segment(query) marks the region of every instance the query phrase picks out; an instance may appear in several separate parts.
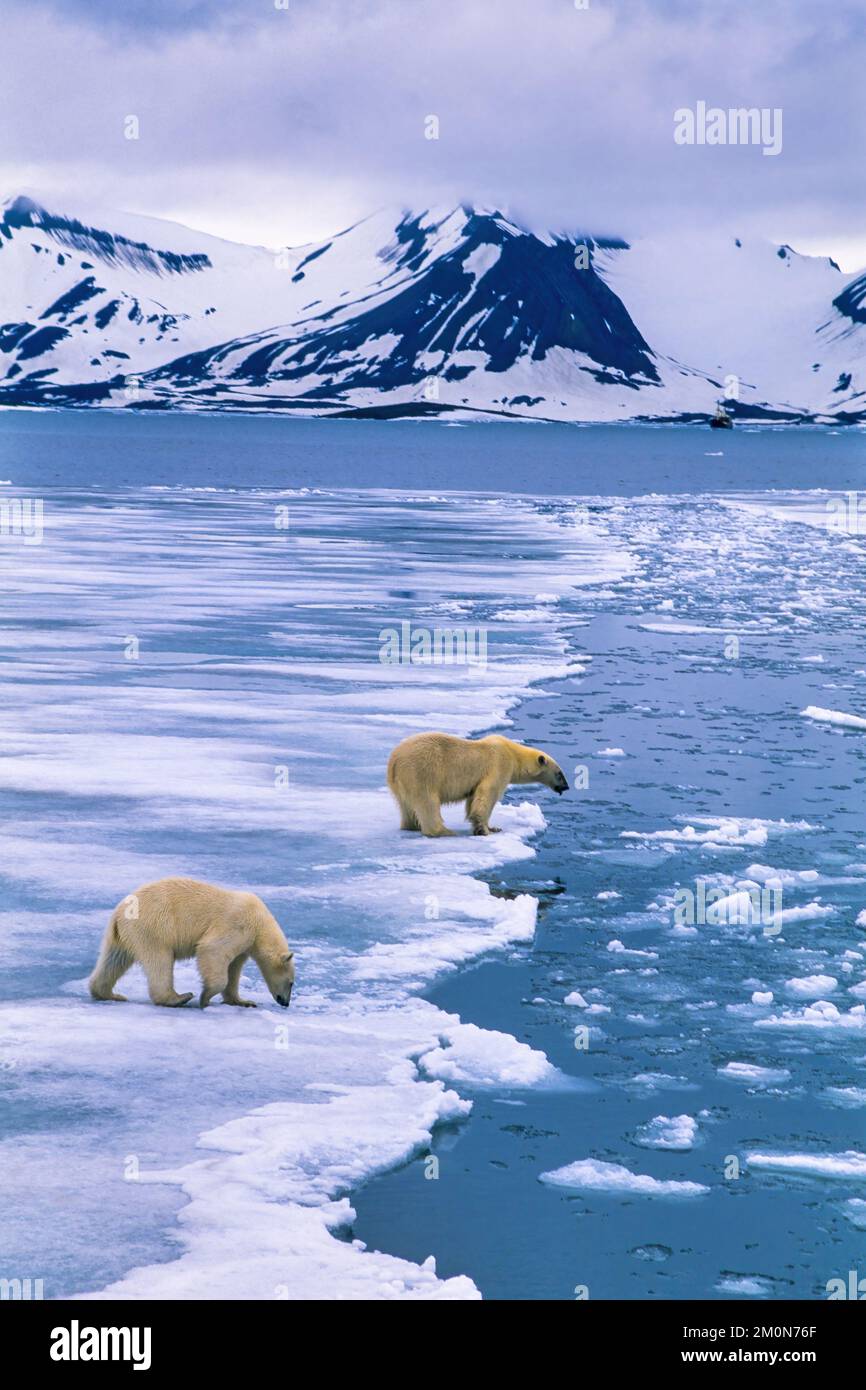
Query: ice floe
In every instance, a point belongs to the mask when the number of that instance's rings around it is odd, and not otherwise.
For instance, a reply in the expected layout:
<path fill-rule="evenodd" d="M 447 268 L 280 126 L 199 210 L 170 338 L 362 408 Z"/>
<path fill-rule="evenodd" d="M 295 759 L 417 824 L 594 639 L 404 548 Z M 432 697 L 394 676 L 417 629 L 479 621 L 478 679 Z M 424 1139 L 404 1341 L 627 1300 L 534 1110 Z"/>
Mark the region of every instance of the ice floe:
<path fill-rule="evenodd" d="M 687 1151 L 694 1147 L 698 1133 L 698 1124 L 696 1119 L 686 1114 L 670 1117 L 662 1115 L 654 1117 L 635 1132 L 634 1142 L 641 1147 L 680 1151 Z"/>
<path fill-rule="evenodd" d="M 605 1161 L 588 1158 L 539 1175 L 539 1180 L 551 1186 L 566 1188 L 577 1191 L 605 1192 L 623 1195 L 641 1195 L 657 1197 L 692 1197 L 706 1195 L 710 1189 L 704 1185 L 689 1181 L 656 1179 L 649 1175 L 635 1173 L 622 1165 Z"/>

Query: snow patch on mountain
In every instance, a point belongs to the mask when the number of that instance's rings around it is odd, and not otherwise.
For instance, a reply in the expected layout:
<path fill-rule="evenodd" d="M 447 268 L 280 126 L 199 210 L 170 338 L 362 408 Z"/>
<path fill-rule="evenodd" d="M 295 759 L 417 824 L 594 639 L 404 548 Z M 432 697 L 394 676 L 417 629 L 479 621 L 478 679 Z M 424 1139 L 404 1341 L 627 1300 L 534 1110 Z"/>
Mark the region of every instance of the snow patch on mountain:
<path fill-rule="evenodd" d="M 497 211 L 460 207 L 411 212 L 386 208 L 319 244 L 275 250 L 235 244 L 157 219 L 83 206 L 75 196 L 46 197 L 30 190 L 5 200 L 0 214 L 0 403 L 215 409 L 239 407 L 321 414 L 476 414 L 555 420 L 683 419 L 705 416 L 725 391 L 734 414 L 754 419 L 854 421 L 866 417 L 866 276 L 845 278 L 832 261 L 726 236 L 636 241 L 526 230 Z"/>

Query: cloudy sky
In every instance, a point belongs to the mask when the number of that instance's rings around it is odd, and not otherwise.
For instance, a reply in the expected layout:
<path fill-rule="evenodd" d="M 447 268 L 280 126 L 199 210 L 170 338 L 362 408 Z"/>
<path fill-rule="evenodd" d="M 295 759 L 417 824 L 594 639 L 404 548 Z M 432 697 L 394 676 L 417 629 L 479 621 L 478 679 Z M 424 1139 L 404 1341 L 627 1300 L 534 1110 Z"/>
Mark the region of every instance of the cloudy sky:
<path fill-rule="evenodd" d="M 833 255 L 849 270 L 866 264 L 866 187 L 861 168 L 866 119 L 862 90 L 866 41 L 864 0 L 507 0 L 75 0 L 5 0 L 0 127 L 0 189 L 71 190 L 100 204 L 173 218 L 227 237 L 276 246 L 321 238 L 388 201 L 413 206 L 470 201 L 501 207 L 534 225 L 636 237 L 659 228 L 718 226 Z M 784 141 L 779 156 L 764 156 L 759 146 L 684 146 L 674 143 L 674 111 L 700 102 L 719 107 L 782 108 Z M 439 140 L 425 139 L 425 120 L 438 117 Z M 129 115 L 138 119 L 139 139 L 124 138 Z"/>

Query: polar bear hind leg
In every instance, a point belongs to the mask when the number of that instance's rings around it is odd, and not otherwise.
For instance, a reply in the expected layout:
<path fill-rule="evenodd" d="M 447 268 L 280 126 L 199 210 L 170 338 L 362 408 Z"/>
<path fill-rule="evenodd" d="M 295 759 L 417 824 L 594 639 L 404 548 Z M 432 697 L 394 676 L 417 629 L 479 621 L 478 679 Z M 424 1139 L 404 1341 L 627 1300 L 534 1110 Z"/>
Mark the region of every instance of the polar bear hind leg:
<path fill-rule="evenodd" d="M 175 991 L 173 978 L 174 954 L 169 948 L 159 949 L 151 946 L 146 954 L 140 961 L 147 978 L 149 995 L 153 1004 L 169 1007 L 181 1007 L 193 998 L 192 992 L 180 994 Z"/>
<path fill-rule="evenodd" d="M 411 807 L 406 801 L 399 799 L 399 804 L 401 815 L 400 829 L 404 831 L 418 832 L 421 828 L 417 818 Z"/>
<path fill-rule="evenodd" d="M 106 941 L 101 952 L 100 957 L 89 981 L 90 992 L 94 999 L 104 1001 L 127 1002 L 126 997 L 113 991 L 117 982 L 131 967 L 134 962 L 134 957 L 117 944 Z"/>
<path fill-rule="evenodd" d="M 440 802 L 434 794 L 427 792 L 419 800 L 417 811 L 418 822 L 422 834 L 428 837 L 436 837 L 453 836 L 455 832 L 447 828 L 442 819 Z"/>

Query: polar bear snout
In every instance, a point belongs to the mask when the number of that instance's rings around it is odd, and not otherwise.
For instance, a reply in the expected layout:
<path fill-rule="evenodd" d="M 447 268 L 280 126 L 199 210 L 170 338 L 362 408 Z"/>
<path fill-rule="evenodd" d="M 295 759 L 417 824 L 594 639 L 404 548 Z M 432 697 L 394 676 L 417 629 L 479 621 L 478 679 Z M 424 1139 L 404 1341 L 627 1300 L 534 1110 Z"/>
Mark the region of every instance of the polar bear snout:
<path fill-rule="evenodd" d="M 290 984 L 284 993 L 280 993 L 275 995 L 276 1002 L 282 1007 L 287 1008 L 290 1006 L 291 996 L 293 986 Z"/>

